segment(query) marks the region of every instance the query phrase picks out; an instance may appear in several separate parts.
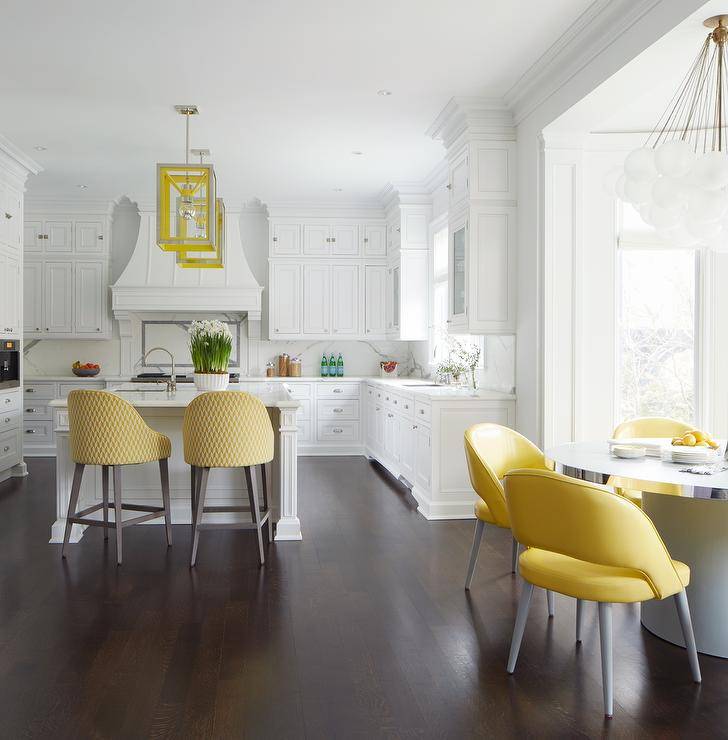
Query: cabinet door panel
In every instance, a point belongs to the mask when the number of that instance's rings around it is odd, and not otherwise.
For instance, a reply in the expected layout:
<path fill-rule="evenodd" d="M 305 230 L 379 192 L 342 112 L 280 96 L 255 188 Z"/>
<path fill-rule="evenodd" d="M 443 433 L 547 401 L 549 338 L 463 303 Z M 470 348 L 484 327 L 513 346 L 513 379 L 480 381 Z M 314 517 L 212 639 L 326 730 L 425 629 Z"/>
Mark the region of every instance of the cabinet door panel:
<path fill-rule="evenodd" d="M 73 239 L 72 226 L 71 222 L 63 221 L 46 221 L 44 225 L 44 233 L 47 238 L 44 241 L 46 251 L 55 252 L 73 252 Z"/>
<path fill-rule="evenodd" d="M 19 192 L 10 186 L 6 186 L 4 213 L 2 215 L 2 219 L 5 224 L 6 232 L 5 236 L 8 246 L 15 250 L 22 250 L 21 236 L 23 227 L 20 218 L 22 197 Z"/>
<path fill-rule="evenodd" d="M 10 314 L 7 291 L 7 285 L 9 281 L 9 263 L 8 256 L 4 253 L 0 251 L 0 290 L 2 290 L 2 294 L 0 294 L 0 335 L 4 336 L 10 334 Z"/>
<path fill-rule="evenodd" d="M 73 293 L 72 289 L 73 277 L 71 262 L 49 262 L 45 264 L 44 277 L 44 331 L 48 333 L 72 333 L 72 299 Z"/>
<path fill-rule="evenodd" d="M 272 231 L 272 255 L 299 255 L 301 250 L 301 226 L 298 224 L 274 224 Z"/>
<path fill-rule="evenodd" d="M 7 328 L 9 335 L 13 337 L 17 337 L 21 335 L 20 320 L 20 263 L 18 257 L 7 256 L 6 281 L 6 291 L 5 299 Z"/>
<path fill-rule="evenodd" d="M 422 426 L 418 426 L 415 431 L 415 474 L 416 484 L 421 488 L 425 490 L 430 490 L 431 466 L 431 434 L 429 429 Z"/>
<path fill-rule="evenodd" d="M 86 253 L 98 253 L 103 252 L 105 246 L 103 239 L 103 223 L 91 221 L 79 221 L 75 223 L 75 247 L 77 252 Z"/>
<path fill-rule="evenodd" d="M 104 263 L 100 262 L 79 262 L 74 264 L 75 280 L 75 292 L 74 331 L 78 334 L 96 334 L 103 331 L 105 322 Z"/>
<path fill-rule="evenodd" d="M 306 255 L 327 255 L 331 253 L 331 230 L 329 225 L 313 224 L 304 224 L 303 229 L 303 253 Z"/>
<path fill-rule="evenodd" d="M 359 227 L 355 224 L 336 224 L 331 228 L 332 240 L 332 252 L 334 255 L 355 256 L 359 256 Z"/>
<path fill-rule="evenodd" d="M 27 221 L 24 223 L 23 250 L 24 253 L 33 252 L 42 252 L 43 248 L 42 231 L 42 221 Z"/>
<path fill-rule="evenodd" d="M 273 334 L 301 334 L 301 264 L 275 263 L 272 268 L 271 281 L 272 324 Z"/>
<path fill-rule="evenodd" d="M 372 336 L 384 336 L 386 332 L 386 294 L 387 272 L 386 265 L 367 265 L 365 269 L 365 334 Z"/>
<path fill-rule="evenodd" d="M 342 336 L 349 335 L 357 335 L 359 331 L 359 265 L 335 265 L 331 267 L 332 275 L 332 333 Z"/>
<path fill-rule="evenodd" d="M 24 308 L 23 315 L 23 327 L 25 333 L 41 333 L 43 325 L 43 262 L 37 262 L 25 261 L 23 273 L 23 304 Z"/>
<path fill-rule="evenodd" d="M 304 266 L 303 291 L 303 334 L 327 334 L 331 332 L 330 309 L 330 289 L 331 269 L 328 265 L 308 264 Z"/>
<path fill-rule="evenodd" d="M 386 225 L 367 225 L 363 227 L 363 236 L 364 256 L 385 256 L 387 244 Z"/>
<path fill-rule="evenodd" d="M 450 163 L 449 174 L 450 202 L 450 206 L 451 210 L 465 202 L 468 197 L 468 186 L 469 174 L 468 169 L 469 165 L 467 152 L 463 151 L 461 155 L 455 159 Z"/>

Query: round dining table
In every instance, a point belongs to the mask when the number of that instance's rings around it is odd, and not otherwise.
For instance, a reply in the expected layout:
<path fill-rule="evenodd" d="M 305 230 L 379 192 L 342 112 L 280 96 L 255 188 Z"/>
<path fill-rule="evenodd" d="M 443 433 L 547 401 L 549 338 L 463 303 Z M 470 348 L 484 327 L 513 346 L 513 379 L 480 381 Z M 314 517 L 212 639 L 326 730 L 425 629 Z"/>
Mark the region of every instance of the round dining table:
<path fill-rule="evenodd" d="M 718 471 L 708 475 L 685 472 L 689 464 L 667 462 L 658 457 L 630 459 L 617 458 L 611 452 L 607 442 L 580 442 L 561 445 L 546 451 L 547 457 L 555 462 L 559 471 L 567 475 L 600 484 L 606 484 L 611 476 L 650 482 L 669 483 L 679 487 L 679 494 L 655 493 L 643 490 L 642 509 L 652 520 L 663 539 L 672 558 L 686 563 L 691 570 L 690 584 L 687 588 L 697 647 L 700 652 L 728 659 L 728 470 L 720 470 L 728 464 L 721 456 L 716 458 Z M 641 606 L 641 622 L 647 630 L 672 643 L 684 646 L 681 630 L 672 599 L 644 601 Z"/>

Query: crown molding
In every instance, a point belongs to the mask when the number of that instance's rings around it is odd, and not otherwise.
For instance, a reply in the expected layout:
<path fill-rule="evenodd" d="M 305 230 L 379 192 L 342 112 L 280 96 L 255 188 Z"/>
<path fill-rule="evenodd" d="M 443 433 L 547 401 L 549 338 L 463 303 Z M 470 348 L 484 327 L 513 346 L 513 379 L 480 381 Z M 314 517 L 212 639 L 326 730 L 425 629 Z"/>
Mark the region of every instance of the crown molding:
<path fill-rule="evenodd" d="M 449 167 L 447 159 L 443 157 L 440 161 L 426 176 L 423 181 L 424 188 L 430 193 L 445 185 L 448 181 Z"/>
<path fill-rule="evenodd" d="M 338 203 L 295 201 L 275 201 L 267 203 L 267 212 L 270 218 L 336 218 L 359 219 L 384 219 L 383 205 L 379 202 L 368 201 L 347 203 Z"/>
<path fill-rule="evenodd" d="M 487 139 L 507 139 L 515 140 L 515 127 L 512 114 L 502 98 L 488 98 L 456 96 L 449 101 L 425 133 L 433 139 L 442 141 L 446 149 L 450 150 L 455 142 L 464 137 L 466 140 Z"/>
<path fill-rule="evenodd" d="M 34 197 L 28 194 L 25 199 L 24 209 L 26 213 L 57 214 L 65 213 L 74 214 L 97 215 L 110 216 L 122 200 L 103 200 L 42 197 Z M 121 204 L 123 208 L 129 205 Z"/>
<path fill-rule="evenodd" d="M 515 124 L 520 123 L 646 16 L 660 5 L 673 5 L 682 18 L 671 18 L 675 14 L 667 11 L 663 14 L 665 29 L 655 28 L 658 37 L 646 40 L 648 45 L 683 19 L 698 9 L 701 3 L 697 2 L 692 8 L 683 0 L 595 0 L 539 59 L 529 68 L 504 96 L 505 103 L 513 112 Z"/>
<path fill-rule="evenodd" d="M 24 170 L 23 175 L 32 174 L 36 175 L 43 170 L 43 167 L 20 149 L 0 133 L 0 151 L 10 160 Z"/>

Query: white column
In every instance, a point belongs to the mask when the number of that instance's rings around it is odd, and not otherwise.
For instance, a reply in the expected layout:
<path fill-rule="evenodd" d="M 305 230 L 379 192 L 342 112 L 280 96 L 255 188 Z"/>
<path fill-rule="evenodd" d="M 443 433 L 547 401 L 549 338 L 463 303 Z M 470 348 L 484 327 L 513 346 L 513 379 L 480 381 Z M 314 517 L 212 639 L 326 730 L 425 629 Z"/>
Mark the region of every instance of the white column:
<path fill-rule="evenodd" d="M 297 443 L 298 427 L 296 422 L 297 406 L 280 408 L 279 472 L 280 492 L 280 517 L 276 526 L 275 541 L 296 540 L 303 540 L 297 510 Z"/>

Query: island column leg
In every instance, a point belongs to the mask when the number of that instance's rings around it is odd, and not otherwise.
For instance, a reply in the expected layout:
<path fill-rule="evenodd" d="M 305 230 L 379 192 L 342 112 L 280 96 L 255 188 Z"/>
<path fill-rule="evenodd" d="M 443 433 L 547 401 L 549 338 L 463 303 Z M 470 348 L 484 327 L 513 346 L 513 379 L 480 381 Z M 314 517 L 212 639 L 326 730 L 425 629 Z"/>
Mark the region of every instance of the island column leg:
<path fill-rule="evenodd" d="M 279 431 L 280 435 L 279 448 L 280 517 L 276 525 L 275 541 L 303 540 L 297 510 L 298 497 L 297 480 L 297 443 L 298 427 L 296 421 L 297 407 L 289 408 L 279 408 Z"/>

